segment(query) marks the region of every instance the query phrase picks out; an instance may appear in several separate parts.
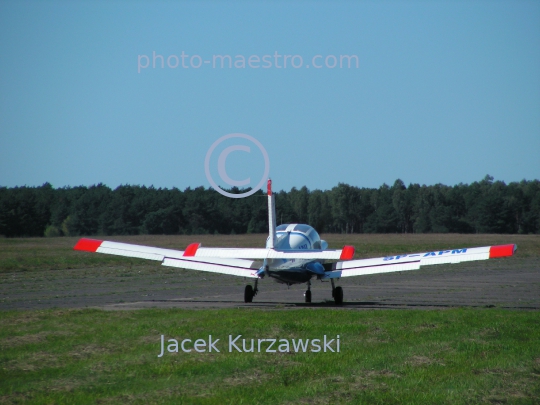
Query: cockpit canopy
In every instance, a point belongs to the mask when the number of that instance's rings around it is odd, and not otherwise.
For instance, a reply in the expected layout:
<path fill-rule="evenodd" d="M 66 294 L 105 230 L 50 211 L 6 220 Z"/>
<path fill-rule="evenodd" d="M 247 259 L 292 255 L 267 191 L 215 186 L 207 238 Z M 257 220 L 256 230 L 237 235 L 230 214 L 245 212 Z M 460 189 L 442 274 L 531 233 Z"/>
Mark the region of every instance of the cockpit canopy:
<path fill-rule="evenodd" d="M 305 224 L 281 224 L 276 229 L 276 234 L 278 241 L 278 248 L 287 249 L 320 249 L 322 248 L 320 236 L 314 228 Z M 325 242 L 324 245 L 328 246 Z"/>

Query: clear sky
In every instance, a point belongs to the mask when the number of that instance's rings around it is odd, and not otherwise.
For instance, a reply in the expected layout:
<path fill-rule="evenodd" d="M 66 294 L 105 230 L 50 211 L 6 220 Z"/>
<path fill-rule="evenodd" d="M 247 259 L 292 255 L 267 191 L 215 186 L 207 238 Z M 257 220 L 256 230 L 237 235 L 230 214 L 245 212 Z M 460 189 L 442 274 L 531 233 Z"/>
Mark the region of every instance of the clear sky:
<path fill-rule="evenodd" d="M 56 187 L 103 183 L 113 188 L 121 184 L 184 188 L 211 185 L 205 176 L 204 159 L 211 145 L 225 134 L 242 133 L 256 138 L 268 152 L 271 176 L 277 189 L 306 186 L 311 189 L 329 189 L 341 182 L 361 187 L 377 187 L 400 178 L 406 183 L 455 185 L 480 180 L 487 174 L 506 182 L 540 178 L 540 1 L 349 1 L 243 2 L 193 1 L 176 2 L 80 1 L 0 1 L 0 186 L 40 185 L 48 181 Z M 227 173 L 234 180 L 250 179 L 253 187 L 262 176 L 264 165 L 260 150 L 246 139 L 228 140 L 218 146 L 209 160 L 213 179 L 225 186 L 217 171 L 219 154 L 230 145 L 250 146 L 250 151 L 232 151 L 225 160 Z M 223 68 L 217 55 L 231 55 L 232 67 L 225 58 Z"/>

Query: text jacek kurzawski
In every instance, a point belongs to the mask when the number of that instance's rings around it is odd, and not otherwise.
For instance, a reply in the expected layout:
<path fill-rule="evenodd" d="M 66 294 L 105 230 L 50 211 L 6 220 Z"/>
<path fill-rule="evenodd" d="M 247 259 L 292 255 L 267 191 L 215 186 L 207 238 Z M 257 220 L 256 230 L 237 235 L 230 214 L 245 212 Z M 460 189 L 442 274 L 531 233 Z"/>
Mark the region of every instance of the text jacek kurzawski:
<path fill-rule="evenodd" d="M 322 352 L 340 352 L 340 336 L 331 339 L 325 335 L 320 339 L 296 339 L 252 338 L 246 339 L 239 335 L 235 336 L 229 335 L 227 340 L 216 339 L 209 335 L 207 339 L 166 339 L 164 335 L 161 335 L 161 349 L 158 357 L 162 357 L 166 352 L 173 353 L 183 352 L 188 353 L 194 352 L 205 353 L 220 352 L 259 353 L 263 352 L 270 353 L 305 352 L 319 353 Z"/>

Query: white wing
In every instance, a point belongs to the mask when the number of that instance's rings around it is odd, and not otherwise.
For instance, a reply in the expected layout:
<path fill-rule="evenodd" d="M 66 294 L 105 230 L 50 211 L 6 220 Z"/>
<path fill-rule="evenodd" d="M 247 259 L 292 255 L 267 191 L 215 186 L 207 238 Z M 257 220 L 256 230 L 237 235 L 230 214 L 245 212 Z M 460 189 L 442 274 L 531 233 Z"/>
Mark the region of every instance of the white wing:
<path fill-rule="evenodd" d="M 74 248 L 76 250 L 116 255 L 130 257 L 161 261 L 163 265 L 188 269 L 219 273 L 252 278 L 257 278 L 256 273 L 261 264 L 251 260 L 247 260 L 232 258 L 206 258 L 202 259 L 187 255 L 189 247 L 186 251 L 182 251 L 115 242 L 96 240 L 83 238 L 78 241 Z"/>
<path fill-rule="evenodd" d="M 201 248 L 199 243 L 190 244 L 185 251 L 181 251 L 115 242 L 81 238 L 73 249 L 94 252 L 162 261 L 166 257 L 186 260 L 190 258 L 196 258 L 200 261 L 204 261 L 208 258 L 239 259 L 291 259 L 346 260 L 351 259 L 354 255 L 354 247 L 345 245 L 343 249 L 337 250 L 278 250 L 267 248 Z"/>
<path fill-rule="evenodd" d="M 518 247 L 515 244 L 505 245 L 470 248 L 453 249 L 438 251 L 390 256 L 382 258 L 365 259 L 361 260 L 340 261 L 332 265 L 332 270 L 325 273 L 322 279 L 337 278 L 382 273 L 412 270 L 418 270 L 421 266 L 448 263 L 458 263 L 467 261 L 486 260 L 492 258 L 512 256 Z"/>

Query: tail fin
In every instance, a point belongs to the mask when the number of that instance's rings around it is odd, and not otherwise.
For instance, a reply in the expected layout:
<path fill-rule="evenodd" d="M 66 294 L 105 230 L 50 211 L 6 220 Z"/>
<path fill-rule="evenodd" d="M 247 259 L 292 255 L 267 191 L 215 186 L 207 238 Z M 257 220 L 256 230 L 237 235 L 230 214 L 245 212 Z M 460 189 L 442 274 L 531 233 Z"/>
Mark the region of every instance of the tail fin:
<path fill-rule="evenodd" d="M 268 208 L 269 230 L 269 240 L 268 247 L 274 249 L 276 244 L 276 219 L 275 202 L 275 198 L 272 192 L 272 182 L 269 178 L 267 184 L 268 204 Z"/>

